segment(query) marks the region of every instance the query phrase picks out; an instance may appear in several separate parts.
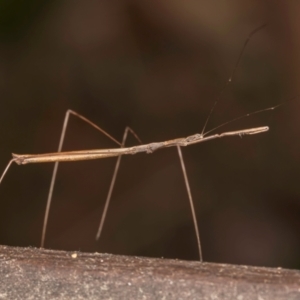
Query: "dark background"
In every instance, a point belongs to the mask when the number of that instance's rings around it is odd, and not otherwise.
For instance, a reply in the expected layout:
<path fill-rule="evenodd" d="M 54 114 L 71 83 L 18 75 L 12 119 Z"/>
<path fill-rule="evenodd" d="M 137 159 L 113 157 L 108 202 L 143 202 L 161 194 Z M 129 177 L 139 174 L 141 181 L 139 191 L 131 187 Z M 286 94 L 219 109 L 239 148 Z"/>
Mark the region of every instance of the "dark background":
<path fill-rule="evenodd" d="M 253 29 L 266 22 L 268 27 L 253 37 L 244 55 L 233 82 L 223 95 L 208 125 L 208 129 L 241 115 L 284 102 L 299 93 L 300 43 L 299 1 L 157 1 L 135 0 L 37 1 L 18 1 L 0 2 L 0 167 L 4 169 L 12 153 L 39 153 L 56 151 L 64 115 L 68 108 L 75 110 L 98 124 L 120 141 L 126 125 L 131 126 L 145 143 L 177 138 L 201 132 L 209 111 L 232 70 L 247 36 Z M 250 117 L 221 128 L 218 132 L 267 125 L 271 127 L 268 133 L 241 138 L 235 137 L 213 141 L 184 148 L 183 152 L 197 212 L 205 261 L 293 268 L 300 268 L 300 142 L 299 114 L 300 98 L 275 110 Z M 169 148 L 150 155 L 142 154 L 123 158 L 102 238 L 99 243 L 94 240 L 116 158 L 103 160 L 60 164 L 46 238 L 46 248 L 198 260 L 197 248 L 190 211 L 176 149 Z M 39 246 L 47 195 L 53 164 L 39 164 L 24 166 L 12 166 L 0 187 L 0 244 L 18 246 Z M 81 121 L 72 118 L 68 130 L 64 150 L 115 147 L 115 144 Z M 135 145 L 135 140 L 130 138 L 127 145 Z"/>

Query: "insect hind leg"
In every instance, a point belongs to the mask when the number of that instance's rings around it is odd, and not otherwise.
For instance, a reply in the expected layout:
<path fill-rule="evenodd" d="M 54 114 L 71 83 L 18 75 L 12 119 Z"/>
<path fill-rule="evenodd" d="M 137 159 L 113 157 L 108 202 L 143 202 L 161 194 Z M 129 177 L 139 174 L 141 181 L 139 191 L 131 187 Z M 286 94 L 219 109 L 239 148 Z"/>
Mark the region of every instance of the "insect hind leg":
<path fill-rule="evenodd" d="M 115 139 L 109 134 L 104 130 L 88 119 L 82 115 L 72 110 L 67 110 L 64 120 L 60 138 L 57 152 L 61 152 L 62 150 L 63 145 L 67 128 L 69 120 L 70 115 L 72 115 L 78 118 L 87 123 L 102 133 L 115 143 L 121 146 L 122 144 Z M 45 212 L 42 232 L 41 243 L 41 248 L 43 248 L 45 244 L 45 239 L 48 221 L 51 203 L 54 189 L 55 181 L 58 169 L 59 163 L 60 162 L 55 162 L 48 194 L 46 207 Z M 10 163 L 6 169 L 5 172 L 6 172 L 11 163 Z M 134 132 L 134 136 L 138 138 L 136 134 Z M 131 129 L 130 130 L 133 132 Z"/>

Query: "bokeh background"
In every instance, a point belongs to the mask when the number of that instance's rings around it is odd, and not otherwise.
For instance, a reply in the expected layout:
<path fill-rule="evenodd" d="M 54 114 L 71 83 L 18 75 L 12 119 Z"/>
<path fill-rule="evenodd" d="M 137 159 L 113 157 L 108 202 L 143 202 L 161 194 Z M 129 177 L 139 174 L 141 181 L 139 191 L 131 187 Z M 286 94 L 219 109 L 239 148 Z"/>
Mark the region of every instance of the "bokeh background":
<path fill-rule="evenodd" d="M 223 94 L 208 124 L 208 129 L 241 115 L 281 103 L 299 94 L 300 64 L 300 1 L 208 1 L 180 0 L 148 1 L 144 0 L 26 1 L 1 1 L 0 8 L 0 167 L 4 169 L 12 153 L 39 153 L 56 151 L 66 109 L 71 108 L 95 122 L 120 141 L 126 125 L 131 126 L 145 143 L 177 138 L 201 132 L 210 109 L 233 69 L 242 47 L 249 33 L 264 22 L 268 27 L 255 35 L 246 50 L 232 83 Z M 300 133 L 299 120 L 300 98 L 273 111 L 255 115 L 221 128 L 217 132 L 267 125 L 271 128 L 268 133 L 242 138 L 235 137 L 213 141 L 184 148 L 183 152 L 197 212 L 205 261 L 291 268 L 300 268 Z M 176 149 L 169 148 L 149 155 L 124 156 L 101 240 L 95 243 L 95 236 L 116 159 L 60 164 L 46 238 L 46 248 L 57 249 L 106 252 L 118 254 L 198 260 L 197 247 L 191 215 Z M 0 244 L 16 246 L 39 246 L 47 195 L 53 164 L 12 166 L 0 187 Z M 64 150 L 116 147 L 114 143 L 81 121 L 71 117 Z M 130 136 L 128 146 L 137 142 Z"/>

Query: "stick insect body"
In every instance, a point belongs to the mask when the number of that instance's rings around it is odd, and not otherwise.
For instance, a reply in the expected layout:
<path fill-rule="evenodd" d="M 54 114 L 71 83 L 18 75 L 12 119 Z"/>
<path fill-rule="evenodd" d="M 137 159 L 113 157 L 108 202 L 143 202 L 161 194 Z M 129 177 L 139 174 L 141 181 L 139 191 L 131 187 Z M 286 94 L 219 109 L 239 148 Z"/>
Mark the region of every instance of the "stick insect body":
<path fill-rule="evenodd" d="M 210 133 L 227 124 L 243 118 L 263 111 L 272 110 L 282 104 L 276 106 L 264 109 L 242 116 L 218 126 L 211 130 L 204 132 L 209 119 L 220 97 L 220 95 L 212 107 L 204 125 L 202 132 L 187 137 L 174 139 L 156 143 L 142 144 L 139 138 L 131 128 L 127 127 L 124 133 L 122 143 L 119 142 L 98 126 L 83 116 L 71 110 L 67 111 L 65 118 L 59 143 L 58 152 L 42 154 L 12 154 L 13 158 L 9 162 L 4 171 L 0 179 L 0 184 L 13 162 L 22 165 L 32 163 L 55 162 L 49 191 L 44 220 L 41 243 L 41 247 L 44 247 L 48 219 L 57 171 L 59 162 L 99 159 L 111 157 L 118 157 L 109 189 L 96 238 L 99 239 L 102 231 L 110 201 L 121 159 L 122 155 L 131 155 L 144 152 L 151 153 L 162 148 L 173 147 L 177 148 L 189 200 L 191 209 L 196 236 L 200 261 L 202 261 L 202 253 L 198 225 L 192 197 L 187 175 L 182 155 L 181 148 L 187 146 L 219 138 L 234 136 L 252 135 L 262 133 L 268 131 L 269 127 L 265 126 L 233 131 L 229 131 L 218 134 L 212 134 Z M 101 132 L 121 147 L 119 148 L 61 152 L 68 122 L 70 114 L 83 120 Z M 267 25 L 262 25 L 250 33 L 242 49 L 232 73 L 220 93 L 221 94 L 228 84 L 230 84 L 241 59 L 243 53 L 252 35 Z M 140 145 L 129 147 L 125 147 L 125 143 L 129 131 L 139 141 Z"/>
<path fill-rule="evenodd" d="M 58 152 L 43 154 L 12 154 L 13 158 L 10 162 L 15 162 L 20 165 L 31 163 L 56 162 L 76 161 L 98 159 L 124 155 L 131 155 L 144 152 L 148 154 L 160 149 L 173 146 L 180 147 L 187 146 L 210 140 L 227 136 L 235 136 L 252 135 L 268 131 L 269 127 L 265 126 L 263 127 L 259 127 L 235 131 L 225 132 L 224 133 L 211 135 L 206 137 L 200 134 L 196 134 L 183 138 L 179 138 L 171 140 L 140 145 L 126 148 L 85 150 L 79 151 Z"/>

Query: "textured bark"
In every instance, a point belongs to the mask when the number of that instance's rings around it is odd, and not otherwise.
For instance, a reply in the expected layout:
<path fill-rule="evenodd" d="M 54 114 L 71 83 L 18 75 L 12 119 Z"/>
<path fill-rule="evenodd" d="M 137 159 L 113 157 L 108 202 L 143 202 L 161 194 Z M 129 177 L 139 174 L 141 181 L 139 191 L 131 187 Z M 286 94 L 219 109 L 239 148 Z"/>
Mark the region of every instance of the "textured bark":
<path fill-rule="evenodd" d="M 241 299 L 245 300 L 250 299 L 300 299 L 300 271 L 292 270 L 230 265 L 161 259 L 155 259 L 136 257 L 130 257 L 96 253 L 88 253 L 57 251 L 32 248 L 17 248 L 5 246 L 0 246 L 0 299 L 153 299 Z"/>

